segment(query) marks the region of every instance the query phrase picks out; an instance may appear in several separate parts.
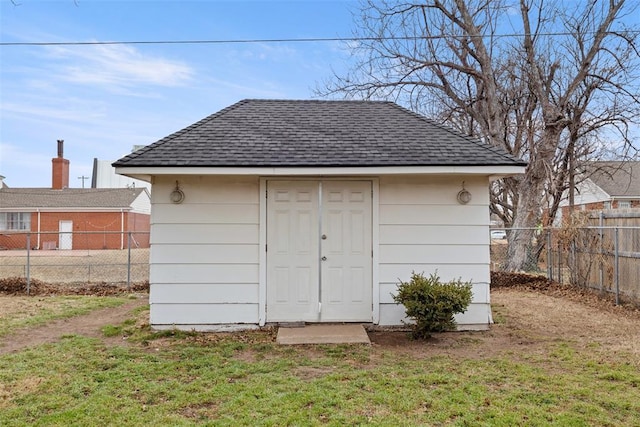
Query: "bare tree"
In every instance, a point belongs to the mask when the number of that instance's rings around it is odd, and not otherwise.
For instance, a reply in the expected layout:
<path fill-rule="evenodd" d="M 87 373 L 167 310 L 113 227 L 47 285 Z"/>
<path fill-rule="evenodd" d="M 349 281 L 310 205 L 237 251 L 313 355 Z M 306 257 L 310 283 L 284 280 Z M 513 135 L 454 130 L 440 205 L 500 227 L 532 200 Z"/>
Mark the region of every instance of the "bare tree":
<path fill-rule="evenodd" d="M 541 0 L 429 0 L 419 3 L 382 2 L 370 0 L 363 4 L 355 35 L 359 43 L 351 46 L 357 63 L 347 75 L 336 75 L 317 92 L 323 95 L 370 99 L 392 99 L 506 150 L 529 162 L 524 176 L 505 179 L 492 187 L 491 210 L 514 229 L 510 234 L 509 270 L 526 269 L 536 226 L 541 224 L 543 210 L 555 214 L 562 196 L 574 176 L 575 163 L 594 154 L 596 136 L 616 141 L 615 150 L 633 148 L 629 128 L 638 123 L 640 108 L 638 29 L 625 27 L 626 18 L 636 12 L 637 5 L 626 5 L 624 0 L 592 0 L 566 3 Z"/>

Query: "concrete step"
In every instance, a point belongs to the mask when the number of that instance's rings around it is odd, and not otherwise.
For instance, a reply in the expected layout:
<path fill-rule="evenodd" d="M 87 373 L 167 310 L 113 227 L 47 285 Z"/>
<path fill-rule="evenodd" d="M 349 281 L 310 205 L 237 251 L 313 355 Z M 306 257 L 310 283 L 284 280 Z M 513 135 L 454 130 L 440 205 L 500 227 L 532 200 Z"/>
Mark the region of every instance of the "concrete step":
<path fill-rule="evenodd" d="M 280 327 L 277 334 L 276 343 L 287 345 L 300 344 L 328 344 L 353 343 L 370 344 L 369 338 L 362 324 L 326 324 L 318 325 L 314 324 L 301 327 Z"/>

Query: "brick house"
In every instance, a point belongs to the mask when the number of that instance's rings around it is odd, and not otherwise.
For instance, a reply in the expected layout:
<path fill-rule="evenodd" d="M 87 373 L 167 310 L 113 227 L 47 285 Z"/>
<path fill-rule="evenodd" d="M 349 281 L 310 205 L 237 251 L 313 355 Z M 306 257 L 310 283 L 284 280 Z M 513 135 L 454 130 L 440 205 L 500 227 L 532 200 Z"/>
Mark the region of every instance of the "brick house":
<path fill-rule="evenodd" d="M 27 232 L 33 233 L 30 237 L 30 246 L 34 249 L 122 249 L 127 247 L 128 241 L 127 231 L 136 232 L 132 236 L 137 247 L 149 247 L 150 207 L 150 194 L 145 188 L 92 188 L 86 189 L 68 188 L 69 178 L 69 161 L 63 158 L 63 141 L 58 141 L 58 157 L 52 159 L 52 188 L 10 188 L 5 185 L 0 185 L 0 247 L 4 249 L 23 249 L 27 247 Z"/>
<path fill-rule="evenodd" d="M 625 209 L 640 208 L 640 162 L 634 161 L 601 161 L 597 162 L 589 162 L 581 173 L 584 178 L 576 186 L 574 196 L 574 209 L 580 211 L 595 211 L 615 209 Z M 561 203 L 561 208 L 556 223 L 560 223 L 562 217 L 569 217 L 568 191 Z"/>

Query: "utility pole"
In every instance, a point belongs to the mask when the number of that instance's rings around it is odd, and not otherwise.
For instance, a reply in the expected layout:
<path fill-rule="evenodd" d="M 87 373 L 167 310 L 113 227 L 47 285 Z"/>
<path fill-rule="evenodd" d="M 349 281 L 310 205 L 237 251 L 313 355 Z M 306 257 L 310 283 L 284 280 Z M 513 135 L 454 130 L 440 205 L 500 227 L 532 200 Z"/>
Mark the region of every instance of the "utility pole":
<path fill-rule="evenodd" d="M 89 177 L 83 175 L 80 177 L 77 178 L 82 180 L 82 187 L 84 190 L 85 186 L 84 183 L 86 182 L 84 181 L 89 179 Z"/>

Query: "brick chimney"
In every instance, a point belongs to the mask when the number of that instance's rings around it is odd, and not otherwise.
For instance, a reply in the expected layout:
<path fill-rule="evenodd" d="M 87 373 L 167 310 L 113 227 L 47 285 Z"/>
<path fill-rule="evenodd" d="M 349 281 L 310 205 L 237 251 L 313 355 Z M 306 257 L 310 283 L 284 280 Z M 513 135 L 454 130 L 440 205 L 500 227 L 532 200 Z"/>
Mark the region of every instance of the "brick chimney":
<path fill-rule="evenodd" d="M 69 160 L 63 158 L 63 148 L 64 140 L 57 140 L 57 157 L 52 159 L 52 189 L 61 189 L 68 188 L 69 184 Z"/>

